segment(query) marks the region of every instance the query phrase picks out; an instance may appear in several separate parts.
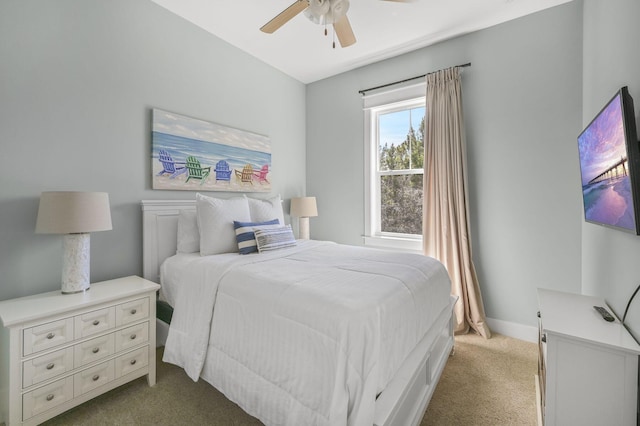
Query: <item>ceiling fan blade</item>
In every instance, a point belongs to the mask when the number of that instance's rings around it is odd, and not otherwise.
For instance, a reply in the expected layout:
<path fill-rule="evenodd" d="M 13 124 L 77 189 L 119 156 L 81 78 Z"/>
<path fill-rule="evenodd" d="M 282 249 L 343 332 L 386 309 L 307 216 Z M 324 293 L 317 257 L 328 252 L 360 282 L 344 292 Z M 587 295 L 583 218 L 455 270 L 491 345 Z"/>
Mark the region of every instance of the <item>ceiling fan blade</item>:
<path fill-rule="evenodd" d="M 335 32 L 337 36 L 340 43 L 341 47 L 347 47 L 354 44 L 356 41 L 356 39 L 349 21 L 347 16 L 345 15 L 338 21 L 333 24 Z"/>
<path fill-rule="evenodd" d="M 283 11 L 259 29 L 266 33 L 273 33 L 282 26 L 309 6 L 308 0 L 298 0 Z"/>

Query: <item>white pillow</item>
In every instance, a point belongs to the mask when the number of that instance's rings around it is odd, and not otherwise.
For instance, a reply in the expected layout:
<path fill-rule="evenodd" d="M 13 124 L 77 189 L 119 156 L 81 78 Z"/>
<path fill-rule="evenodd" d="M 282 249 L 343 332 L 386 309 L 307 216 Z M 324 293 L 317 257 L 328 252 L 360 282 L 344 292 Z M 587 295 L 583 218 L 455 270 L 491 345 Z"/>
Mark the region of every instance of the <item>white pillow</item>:
<path fill-rule="evenodd" d="M 265 222 L 273 219 L 277 219 L 281 225 L 285 225 L 282 205 L 282 201 L 280 195 L 278 195 L 268 199 L 256 199 L 247 197 L 251 216 L 251 221 L 256 222 Z"/>
<path fill-rule="evenodd" d="M 197 217 L 196 210 L 180 210 L 178 219 L 177 242 L 177 253 L 195 253 L 200 251 L 200 237 L 197 222 Z"/>
<path fill-rule="evenodd" d="M 245 221 L 247 222 L 251 220 L 248 202 L 246 197 L 226 199 L 219 199 L 206 196 L 198 193 L 196 196 L 197 216 L 198 226 L 200 230 L 200 256 L 234 252 L 238 252 L 238 249 L 234 227 L 234 221 Z"/>

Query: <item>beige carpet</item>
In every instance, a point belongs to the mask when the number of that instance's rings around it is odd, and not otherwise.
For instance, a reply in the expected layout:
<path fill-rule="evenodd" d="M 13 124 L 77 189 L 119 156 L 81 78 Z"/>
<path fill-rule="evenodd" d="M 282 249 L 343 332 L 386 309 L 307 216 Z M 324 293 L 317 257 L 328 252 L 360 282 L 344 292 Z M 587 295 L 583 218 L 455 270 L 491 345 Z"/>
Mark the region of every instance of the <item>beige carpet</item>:
<path fill-rule="evenodd" d="M 455 353 L 449 360 L 420 426 L 440 425 L 511 426 L 537 425 L 535 384 L 534 377 L 537 372 L 537 348 L 536 344 L 510 338 L 494 333 L 492 338 L 488 340 L 476 335 L 456 336 Z"/>
<path fill-rule="evenodd" d="M 450 357 L 421 425 L 492 425 L 536 425 L 536 414 L 534 377 L 537 367 L 537 350 L 535 344 L 496 335 L 487 341 L 476 335 L 456 336 L 455 354 Z M 194 383 L 177 367 L 159 361 L 157 368 L 157 384 L 154 388 L 147 387 L 146 378 L 141 378 L 92 400 L 49 421 L 45 425 L 194 425 L 230 426 L 261 425 L 204 381 Z M 161 349 L 157 360 L 161 360 Z"/>

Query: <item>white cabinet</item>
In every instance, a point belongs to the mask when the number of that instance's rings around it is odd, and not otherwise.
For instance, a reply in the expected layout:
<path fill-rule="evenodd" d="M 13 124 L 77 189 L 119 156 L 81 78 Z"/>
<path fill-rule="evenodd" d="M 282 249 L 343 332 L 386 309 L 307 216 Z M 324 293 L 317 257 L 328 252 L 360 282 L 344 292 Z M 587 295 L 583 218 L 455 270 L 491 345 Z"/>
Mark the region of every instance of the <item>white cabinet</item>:
<path fill-rule="evenodd" d="M 601 298 L 542 289 L 538 289 L 539 313 L 539 343 L 538 404 L 539 418 L 546 426 L 583 425 L 636 425 L 637 418 L 638 372 L 638 358 L 640 346 L 617 318 L 614 322 L 606 322 L 592 306 L 603 306 L 613 315 L 612 311 Z"/>
<path fill-rule="evenodd" d="M 3 326 L 0 330 L 0 423 L 6 422 L 7 426 L 22 425 L 36 425 L 105 392 L 146 374 L 150 386 L 155 385 L 155 307 L 157 284 L 135 276 L 123 278 L 92 284 L 90 290 L 84 293 L 66 294 L 57 291 L 0 302 L 0 320 Z"/>

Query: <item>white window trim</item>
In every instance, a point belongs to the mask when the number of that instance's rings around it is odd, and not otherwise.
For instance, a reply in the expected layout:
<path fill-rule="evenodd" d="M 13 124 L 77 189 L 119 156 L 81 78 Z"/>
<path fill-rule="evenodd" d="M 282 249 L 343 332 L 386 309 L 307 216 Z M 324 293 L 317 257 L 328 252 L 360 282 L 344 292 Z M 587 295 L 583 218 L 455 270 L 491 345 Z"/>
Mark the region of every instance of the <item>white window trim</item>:
<path fill-rule="evenodd" d="M 374 118 L 380 110 L 388 110 L 392 108 L 404 108 L 415 103 L 416 99 L 426 97 L 426 82 L 421 82 L 365 96 L 364 101 L 364 140 L 365 202 L 365 226 L 364 245 L 382 248 L 422 253 L 422 236 L 383 233 L 377 230 L 380 222 L 379 212 L 380 196 L 377 185 L 372 184 L 376 178 L 376 171 L 373 166 L 377 160 L 377 150 L 373 149 L 371 141 L 374 136 L 377 141 L 377 124 Z"/>

